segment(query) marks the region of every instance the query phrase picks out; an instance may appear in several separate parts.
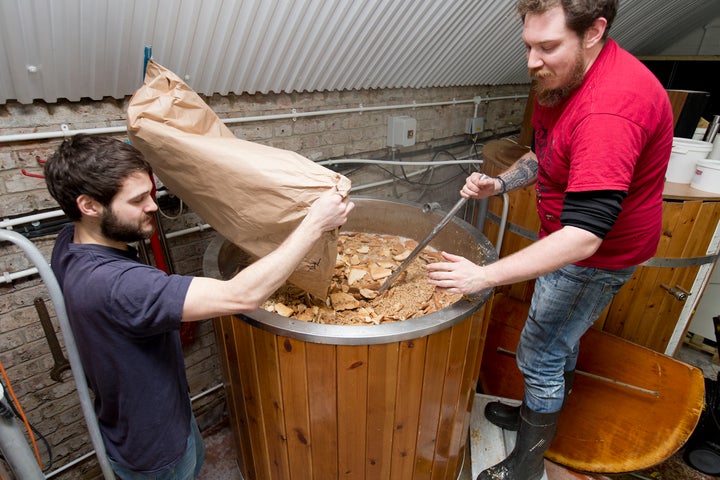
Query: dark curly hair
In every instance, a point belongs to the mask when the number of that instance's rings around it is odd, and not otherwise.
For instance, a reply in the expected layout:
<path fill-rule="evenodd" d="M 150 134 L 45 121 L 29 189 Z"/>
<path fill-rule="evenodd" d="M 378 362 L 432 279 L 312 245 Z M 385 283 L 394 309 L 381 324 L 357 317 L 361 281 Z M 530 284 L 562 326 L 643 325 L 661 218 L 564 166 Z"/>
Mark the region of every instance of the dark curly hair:
<path fill-rule="evenodd" d="M 132 146 L 119 140 L 108 137 L 79 134 L 65 140 L 47 161 L 44 168 L 44 174 L 47 187 L 50 193 L 71 221 L 78 221 L 82 218 L 76 202 L 79 196 L 85 194 L 107 207 L 121 188 L 123 181 L 133 172 L 144 171 L 152 175 L 152 169 L 139 150 Z"/>
<path fill-rule="evenodd" d="M 604 17 L 607 21 L 607 25 L 602 39 L 607 38 L 608 33 L 616 15 L 619 4 L 619 0 L 519 0 L 517 4 L 517 10 L 524 22 L 526 14 L 541 14 L 557 6 L 561 6 L 565 12 L 566 24 L 568 28 L 575 32 L 578 36 L 582 36 L 597 18 Z"/>

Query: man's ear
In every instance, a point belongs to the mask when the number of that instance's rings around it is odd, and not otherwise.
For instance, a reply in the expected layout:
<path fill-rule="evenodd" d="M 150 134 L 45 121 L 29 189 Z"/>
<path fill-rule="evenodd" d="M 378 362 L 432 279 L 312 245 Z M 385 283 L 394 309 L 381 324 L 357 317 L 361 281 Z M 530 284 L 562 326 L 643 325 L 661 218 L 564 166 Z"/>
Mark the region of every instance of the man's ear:
<path fill-rule="evenodd" d="M 96 218 L 100 217 L 104 209 L 104 208 L 99 202 L 88 195 L 84 194 L 78 196 L 76 200 L 76 204 L 82 215 L 90 217 Z"/>
<path fill-rule="evenodd" d="M 605 32 L 607 25 L 607 20 L 603 17 L 598 17 L 586 31 L 584 37 L 584 46 L 586 49 L 590 49 L 603 41 L 603 36 Z"/>

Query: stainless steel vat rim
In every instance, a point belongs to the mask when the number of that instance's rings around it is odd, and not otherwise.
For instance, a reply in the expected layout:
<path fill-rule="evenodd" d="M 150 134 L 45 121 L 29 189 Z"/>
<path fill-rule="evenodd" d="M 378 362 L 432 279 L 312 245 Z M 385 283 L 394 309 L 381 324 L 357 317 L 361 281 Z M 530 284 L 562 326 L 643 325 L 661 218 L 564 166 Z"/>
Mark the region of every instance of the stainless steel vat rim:
<path fill-rule="evenodd" d="M 473 296 L 472 300 L 462 299 L 443 309 L 421 317 L 400 321 L 375 325 L 336 325 L 307 322 L 285 317 L 260 309 L 235 316 L 249 324 L 277 335 L 313 343 L 343 345 L 369 345 L 390 343 L 421 338 L 451 327 L 465 320 L 486 303 L 492 293 L 492 289 L 487 289 Z"/>
<path fill-rule="evenodd" d="M 449 306 L 430 314 L 402 321 L 377 325 L 339 325 L 312 323 L 284 317 L 261 309 L 234 315 L 242 321 L 259 328 L 277 335 L 314 343 L 343 345 L 366 345 L 390 343 L 420 338 L 449 328 L 463 321 L 483 306 L 489 300 L 493 289 L 487 289 L 470 296 L 466 296 Z M 461 218 L 455 217 L 452 222 L 472 236 L 488 255 L 486 264 L 497 260 L 497 252 L 480 230 Z M 206 275 L 210 272 L 220 275 L 215 264 L 222 246 L 226 240 L 218 233 L 206 250 L 203 261 L 203 269 Z M 355 201 L 367 201 L 377 204 L 389 204 L 393 206 L 407 206 L 422 211 L 422 205 L 414 202 L 357 196 L 351 198 Z M 438 210 L 431 213 L 437 216 L 436 222 L 440 220 L 445 212 Z"/>

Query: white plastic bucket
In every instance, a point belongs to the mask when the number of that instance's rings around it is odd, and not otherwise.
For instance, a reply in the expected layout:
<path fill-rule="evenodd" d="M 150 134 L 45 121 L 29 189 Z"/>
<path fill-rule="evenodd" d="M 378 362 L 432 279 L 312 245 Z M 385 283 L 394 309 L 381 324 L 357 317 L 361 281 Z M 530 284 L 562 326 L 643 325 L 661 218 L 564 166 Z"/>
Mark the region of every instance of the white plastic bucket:
<path fill-rule="evenodd" d="M 716 134 L 715 138 L 713 142 L 713 146 L 712 150 L 708 156 L 707 155 L 707 159 L 720 160 L 720 134 Z"/>
<path fill-rule="evenodd" d="M 672 150 L 666 174 L 666 180 L 670 182 L 688 184 L 692 181 L 696 165 L 698 161 L 706 158 L 713 148 L 713 144 L 709 142 L 688 139 L 686 138 L 674 137 L 673 141 Z"/>
<path fill-rule="evenodd" d="M 720 161 L 716 160 L 698 160 L 696 167 L 691 183 L 691 187 L 699 190 L 717 194 L 720 194 Z"/>
<path fill-rule="evenodd" d="M 706 128 L 696 128 L 692 138 L 694 140 L 698 140 L 702 141 L 704 137 L 706 132 Z"/>

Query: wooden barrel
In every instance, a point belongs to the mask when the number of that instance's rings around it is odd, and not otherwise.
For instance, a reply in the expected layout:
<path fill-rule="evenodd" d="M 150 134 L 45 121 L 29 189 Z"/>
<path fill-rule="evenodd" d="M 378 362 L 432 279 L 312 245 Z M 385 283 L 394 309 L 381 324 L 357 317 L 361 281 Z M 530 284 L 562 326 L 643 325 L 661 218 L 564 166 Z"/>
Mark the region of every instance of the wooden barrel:
<path fill-rule="evenodd" d="M 236 441 L 238 463 L 245 479 L 417 479 L 422 478 L 457 479 L 460 472 L 466 446 L 470 410 L 478 376 L 486 323 L 482 309 L 453 327 L 418 339 L 374 345 L 335 345 L 314 343 L 274 334 L 234 317 L 224 317 L 214 320 L 223 364 L 229 412 Z"/>
<path fill-rule="evenodd" d="M 260 310 L 247 315 L 222 317 L 214 320 L 238 462 L 244 479 L 457 479 L 461 471 L 467 443 L 471 408 L 479 374 L 487 325 L 486 304 L 492 292 L 486 290 L 476 297 L 462 299 L 442 310 L 419 318 L 389 324 L 353 326 L 306 323 Z M 420 239 L 442 218 L 439 212 L 423 212 L 421 206 L 380 200 L 355 199 L 356 209 L 344 230 L 384 234 L 389 233 Z M 490 244 L 477 230 L 460 220 L 453 220 L 430 245 L 457 253 L 480 263 L 494 261 L 498 257 Z M 211 244 L 205 258 L 206 275 L 225 277 L 208 272 L 208 263 L 217 262 L 218 250 L 226 253 L 234 247 L 223 242 L 217 251 Z M 223 269 L 230 273 L 236 269 L 230 264 Z"/>
<path fill-rule="evenodd" d="M 499 257 L 507 256 L 528 246 L 536 240 L 540 225 L 536 205 L 536 194 L 533 185 L 509 193 L 505 229 L 502 233 L 502 244 L 499 251 Z M 503 172 L 530 149 L 509 139 L 499 139 L 487 143 L 483 148 L 483 173 L 489 176 L 496 176 Z M 488 199 L 488 207 L 483 232 L 491 241 L 495 241 L 500 235 L 501 219 L 503 215 L 504 201 L 502 196 L 495 196 Z M 531 298 L 534 286 L 534 280 L 530 280 L 496 288 L 496 292 L 501 293 L 520 300 L 527 300 Z"/>
<path fill-rule="evenodd" d="M 696 190 L 687 185 L 666 182 L 663 197 L 662 233 L 655 257 L 642 264 L 614 298 L 596 322 L 594 327 L 662 353 L 674 355 L 681 345 L 693 313 L 708 281 L 712 266 L 717 261 L 720 241 L 720 195 Z M 531 244 L 537 237 L 540 225 L 535 203 L 536 199 L 534 185 L 509 193 L 509 205 L 500 256 L 507 256 Z M 508 139 L 488 142 L 483 150 L 484 163 L 482 171 L 493 177 L 503 171 L 528 149 Z M 492 197 L 489 201 L 484 233 L 491 240 L 498 238 L 503 208 L 503 197 Z M 530 301 L 534 287 L 534 279 L 496 288 L 496 292 L 523 301 Z"/>
<path fill-rule="evenodd" d="M 720 241 L 720 195 L 710 194 L 693 189 L 688 185 L 666 183 L 663 204 L 662 234 L 655 257 L 639 267 L 625 286 L 620 290 L 596 325 L 605 331 L 662 353 L 675 355 L 681 345 L 692 315 L 705 288 L 713 265 L 717 260 Z"/>

